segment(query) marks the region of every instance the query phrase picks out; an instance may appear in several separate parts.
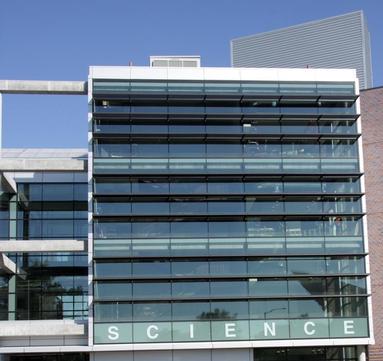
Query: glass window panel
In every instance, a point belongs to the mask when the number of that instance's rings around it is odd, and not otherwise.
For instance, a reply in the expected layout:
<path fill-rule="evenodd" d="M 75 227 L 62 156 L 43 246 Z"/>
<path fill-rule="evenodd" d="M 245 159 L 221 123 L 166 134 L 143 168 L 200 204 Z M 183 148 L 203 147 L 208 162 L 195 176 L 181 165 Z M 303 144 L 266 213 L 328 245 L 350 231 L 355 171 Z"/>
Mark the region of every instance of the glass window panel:
<path fill-rule="evenodd" d="M 183 124 L 181 125 L 169 125 L 169 133 L 176 134 L 203 134 L 207 131 L 205 125 L 195 125 Z"/>
<path fill-rule="evenodd" d="M 213 134 L 239 134 L 246 130 L 242 127 L 242 125 L 234 123 L 229 123 L 224 125 L 218 124 L 220 125 L 211 124 L 207 124 L 206 127 L 206 133 Z M 204 133 L 204 131 L 203 131 L 199 133 Z"/>
<path fill-rule="evenodd" d="M 171 303 L 135 303 L 133 306 L 133 320 L 136 321 L 155 321 L 155 322 L 167 320 L 171 320 Z"/>
<path fill-rule="evenodd" d="M 281 237 L 285 235 L 284 227 L 284 223 L 279 221 L 246 221 L 247 229 L 247 233 L 248 237 L 275 237 L 279 236 Z"/>
<path fill-rule="evenodd" d="M 359 277 L 333 277 L 327 279 L 328 294 L 338 294 L 347 295 L 366 294 L 366 285 L 365 278 Z"/>
<path fill-rule="evenodd" d="M 248 263 L 248 271 L 250 276 L 271 275 L 286 275 L 286 263 L 285 259 L 271 258 L 261 258 L 263 259 L 249 260 Z"/>
<path fill-rule="evenodd" d="M 321 133 L 336 134 L 356 134 L 357 132 L 357 125 L 356 121 L 344 120 L 327 120 L 321 119 L 320 124 L 319 122 L 320 131 Z"/>
<path fill-rule="evenodd" d="M 241 89 L 243 93 L 268 94 L 275 94 L 279 93 L 279 85 L 278 83 L 266 82 L 244 82 L 242 83 L 241 84 Z"/>
<path fill-rule="evenodd" d="M 100 180 L 96 180 L 94 184 L 94 192 L 98 194 L 130 194 L 131 192 L 131 183 L 127 180 L 122 180 L 114 179 L 109 182 L 110 181 Z"/>
<path fill-rule="evenodd" d="M 281 93 L 285 93 L 292 94 L 290 93 L 303 94 L 316 94 L 316 83 L 302 83 L 304 82 L 295 83 L 281 82 L 279 88 Z"/>
<path fill-rule="evenodd" d="M 109 303 L 95 303 L 94 307 L 95 321 L 98 322 L 131 321 L 132 319 L 132 304 L 128 303 L 117 302 Z"/>
<path fill-rule="evenodd" d="M 156 261 L 148 262 L 143 262 L 145 261 L 137 262 L 133 262 L 132 264 L 133 276 L 157 276 L 170 275 L 170 264 L 168 261 L 164 261 L 154 260 Z"/>
<path fill-rule="evenodd" d="M 77 201 L 83 201 L 87 202 L 88 200 L 88 184 L 84 183 L 85 184 L 80 183 L 78 184 L 74 184 L 74 200 Z"/>
<path fill-rule="evenodd" d="M 208 275 L 209 273 L 209 266 L 208 262 L 204 261 L 203 262 L 187 260 L 185 261 L 173 261 L 172 264 L 172 274 L 176 276 L 189 275 Z"/>
<path fill-rule="evenodd" d="M 55 238 L 63 237 L 64 238 L 73 238 L 74 230 L 74 224 L 73 220 L 44 220 L 43 222 L 42 235 L 43 237 L 48 238 L 50 237 Z"/>
<path fill-rule="evenodd" d="M 249 305 L 250 309 L 250 318 L 257 319 L 277 319 L 279 318 L 284 319 L 288 318 L 288 300 L 251 300 Z"/>
<path fill-rule="evenodd" d="M 131 150 L 131 145 L 129 144 L 115 143 L 95 143 L 93 147 L 94 147 L 94 153 L 95 157 L 129 157 L 132 155 Z"/>
<path fill-rule="evenodd" d="M 96 299 L 109 299 L 113 300 L 118 299 L 130 299 L 132 295 L 132 287 L 131 283 L 123 282 L 97 282 L 94 284 L 95 290 L 95 295 Z"/>
<path fill-rule="evenodd" d="M 225 143 L 227 144 L 207 144 L 207 155 L 210 157 L 242 157 L 243 150 L 242 149 L 242 144 L 229 144 Z"/>
<path fill-rule="evenodd" d="M 131 224 L 127 222 L 106 222 L 94 221 L 94 232 L 96 238 L 125 238 L 123 237 L 129 238 L 131 235 Z"/>
<path fill-rule="evenodd" d="M 343 158 L 356 158 L 358 153 L 357 148 L 357 142 L 352 143 L 351 141 L 339 140 L 330 140 L 332 141 L 327 141 L 321 145 L 321 153 L 322 157 L 326 157 L 330 158 L 334 157 Z"/>
<path fill-rule="evenodd" d="M 173 194 L 205 194 L 207 190 L 207 184 L 203 182 L 172 182 L 174 183 L 170 183 L 170 192 Z"/>
<path fill-rule="evenodd" d="M 248 301 L 227 301 L 225 302 L 211 302 L 211 306 L 210 319 L 215 320 L 219 319 L 220 320 L 229 320 L 244 319 L 248 319 L 249 314 L 248 307 Z"/>
<path fill-rule="evenodd" d="M 239 261 L 229 260 L 227 261 L 210 261 L 210 274 L 213 275 L 243 275 L 247 274 L 247 262 L 245 261 Z"/>
<path fill-rule="evenodd" d="M 262 158 L 281 158 L 281 152 L 282 148 L 280 143 L 276 143 L 265 141 L 254 141 L 248 144 L 244 144 L 244 157 L 248 157 L 253 158 L 251 157 Z"/>
<path fill-rule="evenodd" d="M 267 200 L 247 198 L 246 201 L 246 212 L 248 212 L 251 214 L 279 214 L 283 213 L 283 203 L 279 201 L 267 201 Z"/>
<path fill-rule="evenodd" d="M 287 193 L 321 193 L 322 191 L 320 182 L 285 182 L 284 185 L 284 191 Z"/>
<path fill-rule="evenodd" d="M 173 214 L 184 214 L 188 215 L 203 214 L 207 214 L 208 210 L 208 205 L 206 202 L 184 201 L 179 201 L 177 202 L 171 202 L 170 205 L 170 213 Z"/>
<path fill-rule="evenodd" d="M 312 237 L 323 236 L 323 221 L 286 221 L 286 237 Z"/>
<path fill-rule="evenodd" d="M 118 277 L 127 277 L 131 275 L 131 262 L 129 261 L 119 261 L 117 260 L 113 262 L 95 262 L 94 267 L 95 277 L 111 277 L 109 278 Z"/>
<path fill-rule="evenodd" d="M 150 81 L 146 82 L 140 81 L 131 81 L 130 86 L 131 84 L 131 91 L 134 92 L 166 92 L 167 88 L 167 83 L 165 82 L 156 82 Z"/>
<path fill-rule="evenodd" d="M 367 317 L 367 297 L 342 297 L 340 298 L 328 298 L 327 303 L 328 317 Z"/>
<path fill-rule="evenodd" d="M 288 280 L 289 294 L 292 295 L 321 295 L 326 294 L 326 283 L 324 278 L 296 278 Z"/>
<path fill-rule="evenodd" d="M 74 238 L 87 238 L 88 236 L 88 222 L 86 219 L 82 220 L 76 220 L 75 218 L 74 223 Z"/>
<path fill-rule="evenodd" d="M 287 280 L 275 279 L 250 278 L 249 281 L 249 294 L 253 296 L 267 296 L 276 295 L 274 296 L 282 295 L 287 296 Z"/>
<path fill-rule="evenodd" d="M 53 200 L 58 201 L 73 201 L 74 197 L 74 188 L 72 183 L 68 183 L 70 184 L 44 184 L 43 187 L 43 200 L 45 201 L 49 201 Z"/>
<path fill-rule="evenodd" d="M 212 281 L 210 285 L 210 291 L 212 296 L 247 296 L 248 294 L 248 282 L 246 281 L 238 281 L 232 280 L 234 281 Z"/>
<path fill-rule="evenodd" d="M 333 217 L 324 222 L 325 228 L 325 236 L 358 236 L 362 234 L 362 224 L 361 220 L 355 220 L 344 218 L 346 217 L 339 216 Z"/>
<path fill-rule="evenodd" d="M 302 119 L 292 120 L 288 120 L 284 119 L 282 122 L 282 133 L 289 134 L 314 134 L 318 133 L 318 125 L 316 121 L 317 120 L 306 120 Z"/>
<path fill-rule="evenodd" d="M 360 192 L 360 180 L 358 179 L 354 179 L 350 178 L 349 180 L 342 180 L 344 179 L 327 181 L 322 183 L 322 188 L 324 193 L 356 193 Z"/>
<path fill-rule="evenodd" d="M 133 283 L 133 298 L 155 298 L 171 297 L 171 289 L 170 282 L 145 283 L 139 283 L 135 282 L 137 283 Z"/>
<path fill-rule="evenodd" d="M 168 132 L 168 126 L 166 125 L 146 124 L 144 125 L 138 124 L 140 125 L 132 124 L 131 128 L 131 132 L 137 134 L 167 134 Z M 118 134 L 119 133 L 124 133 L 124 129 L 116 129 Z M 125 132 L 129 133 L 129 129 L 126 129 Z"/>
<path fill-rule="evenodd" d="M 353 95 L 354 93 L 354 83 L 318 83 L 317 86 L 318 94 L 336 94 Z"/>
<path fill-rule="evenodd" d="M 257 181 L 251 182 L 249 181 L 244 183 L 245 187 L 245 192 L 248 193 L 262 194 L 275 193 L 281 193 L 282 191 L 282 182 L 273 182 Z"/>
<path fill-rule="evenodd" d="M 9 237 L 9 221 L 7 220 L 0 220 L 0 238 L 4 239 L 8 239 Z M 19 237 L 20 239 L 20 234 Z"/>
<path fill-rule="evenodd" d="M 326 272 L 325 262 L 324 258 L 288 258 L 287 263 L 288 270 L 288 274 L 292 275 L 296 275 L 323 274 Z"/>
<path fill-rule="evenodd" d="M 74 266 L 77 267 L 88 267 L 88 257 L 85 253 L 85 255 L 81 255 L 73 256 L 74 262 Z"/>
<path fill-rule="evenodd" d="M 325 306 L 325 299 L 301 299 L 299 300 L 289 300 L 289 314 L 291 318 L 317 318 L 326 317 Z"/>
<path fill-rule="evenodd" d="M 167 222 L 132 222 L 132 237 L 143 238 L 167 237 L 169 237 L 170 233 L 170 224 Z"/>
<path fill-rule="evenodd" d="M 327 273 L 339 274 L 344 273 L 354 273 L 356 274 L 365 272 L 364 258 L 358 257 L 327 257 L 326 259 Z"/>
<path fill-rule="evenodd" d="M 240 91 L 240 83 L 226 83 L 222 82 L 216 83 L 210 82 L 206 82 L 205 85 L 205 91 L 208 92 L 227 93 L 225 92 L 234 93 L 239 93 Z"/>
<path fill-rule="evenodd" d="M 247 122 L 242 125 L 244 134 L 245 133 L 258 134 L 280 134 L 281 131 L 279 121 L 269 119 L 265 120 L 252 120 L 248 122 Z"/>
<path fill-rule="evenodd" d="M 285 157 L 304 158 L 306 157 L 315 158 L 319 157 L 319 144 L 311 143 L 300 141 L 301 142 L 295 141 L 297 142 L 290 143 L 286 143 L 282 144 L 282 155 Z"/>
<path fill-rule="evenodd" d="M 221 201 L 213 202 L 215 201 L 212 201 L 208 202 L 208 208 L 209 214 L 243 214 L 245 211 L 245 205 L 243 202 L 233 201 Z"/>
<path fill-rule="evenodd" d="M 243 193 L 244 186 L 243 183 L 239 182 L 210 182 L 206 185 L 208 185 L 208 192 L 214 194 L 239 194 Z"/>
<path fill-rule="evenodd" d="M 172 296 L 175 297 L 198 297 L 196 296 L 208 297 L 209 295 L 209 282 L 205 282 L 201 281 L 203 282 L 173 282 L 172 287 Z"/>
<path fill-rule="evenodd" d="M 144 180 L 140 181 L 137 181 L 132 183 L 132 193 L 135 194 L 168 194 L 169 192 L 169 184 L 167 183 L 162 183 L 154 181 Z"/>
<path fill-rule="evenodd" d="M 165 202 L 137 202 L 133 203 L 132 204 L 132 212 L 133 214 L 144 215 L 153 215 L 160 214 L 158 215 L 166 214 L 164 215 L 169 214 L 169 203 Z"/>
<path fill-rule="evenodd" d="M 26 201 L 24 200 L 33 201 L 38 201 L 42 200 L 42 184 L 30 184 L 26 183 L 24 184 L 18 184 L 18 197 L 20 201 Z M 47 191 L 51 190 L 50 194 L 53 196 L 52 194 L 52 190 L 51 188 Z M 53 198 L 54 200 L 58 200 L 59 199 Z"/>
<path fill-rule="evenodd" d="M 210 302 L 174 302 L 172 305 L 173 320 L 177 321 L 180 320 L 203 320 L 210 319 Z"/>
<path fill-rule="evenodd" d="M 206 222 L 171 222 L 171 233 L 172 237 L 206 237 L 208 234 L 208 223 Z"/>
<path fill-rule="evenodd" d="M 139 143 L 137 144 L 131 144 L 131 153 L 132 157 L 155 157 L 157 158 L 162 157 L 167 158 L 168 156 L 168 144 L 143 144 Z"/>
<path fill-rule="evenodd" d="M 185 144 L 170 144 L 169 147 L 169 156 L 172 157 L 205 157 L 206 155 L 206 145 L 204 144 L 187 144 L 183 143 Z"/>
<path fill-rule="evenodd" d="M 209 233 L 210 237 L 244 237 L 245 235 L 245 223 L 243 222 L 236 222 L 230 221 L 228 222 L 209 222 Z"/>

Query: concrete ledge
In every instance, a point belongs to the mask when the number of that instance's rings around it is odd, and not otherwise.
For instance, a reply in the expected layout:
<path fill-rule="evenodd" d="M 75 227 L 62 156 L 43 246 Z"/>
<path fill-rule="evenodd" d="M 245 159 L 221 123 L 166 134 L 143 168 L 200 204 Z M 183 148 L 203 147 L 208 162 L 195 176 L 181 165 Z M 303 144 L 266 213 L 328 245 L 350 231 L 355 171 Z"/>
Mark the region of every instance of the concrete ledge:
<path fill-rule="evenodd" d="M 0 271 L 2 271 L 8 274 L 14 274 L 18 273 L 18 270 L 16 264 L 4 254 L 2 253 L 0 253 Z"/>
<path fill-rule="evenodd" d="M 11 94 L 54 94 L 87 95 L 87 82 L 83 81 L 44 81 L 22 80 L 0 80 L 0 93 Z"/>
<path fill-rule="evenodd" d="M 3 171 L 21 171 L 25 172 L 30 171 L 87 171 L 87 161 L 78 159 L 14 159 L 0 158 L 0 169 Z"/>
<path fill-rule="evenodd" d="M 70 239 L 66 240 L 38 240 L 16 241 L 12 240 L 0 241 L 0 252 L 65 252 L 81 252 L 86 250 L 86 242 L 81 240 L 73 240 Z"/>
<path fill-rule="evenodd" d="M 77 335 L 85 335 L 85 324 L 81 324 L 77 323 L 73 320 L 32 320 L 30 321 L 0 321 L 0 337 L 9 337 L 32 336 L 54 336 Z"/>

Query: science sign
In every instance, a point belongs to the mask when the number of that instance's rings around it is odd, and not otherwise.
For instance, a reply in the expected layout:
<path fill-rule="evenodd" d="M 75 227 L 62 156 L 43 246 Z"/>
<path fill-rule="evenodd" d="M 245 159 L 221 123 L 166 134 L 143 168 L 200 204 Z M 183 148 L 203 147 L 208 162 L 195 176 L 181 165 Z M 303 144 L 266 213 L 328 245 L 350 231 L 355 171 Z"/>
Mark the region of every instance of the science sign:
<path fill-rule="evenodd" d="M 104 323 L 98 323 L 94 325 L 94 344 L 120 343 L 122 344 L 129 343 L 172 342 L 234 341 L 247 340 L 255 341 L 262 340 L 306 339 L 315 338 L 345 338 L 368 337 L 368 320 L 364 318 L 343 318 L 325 319 L 320 319 L 264 320 L 212 321 L 180 322 Z"/>

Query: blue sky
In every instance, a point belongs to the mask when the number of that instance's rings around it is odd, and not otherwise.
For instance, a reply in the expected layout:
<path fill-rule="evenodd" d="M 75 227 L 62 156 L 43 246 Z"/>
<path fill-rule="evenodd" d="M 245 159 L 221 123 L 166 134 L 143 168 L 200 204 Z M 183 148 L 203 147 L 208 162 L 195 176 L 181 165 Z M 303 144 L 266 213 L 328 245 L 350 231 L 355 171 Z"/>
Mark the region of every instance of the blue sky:
<path fill-rule="evenodd" d="M 149 55 L 196 54 L 202 56 L 202 66 L 230 66 L 230 39 L 237 37 L 262 32 L 362 9 L 365 13 L 371 35 L 374 76 L 374 86 L 383 85 L 383 28 L 382 24 L 383 0 L 275 0 L 271 1 L 257 0 L 56 0 L 11 0 L 2 2 L 0 10 L 0 79 L 27 79 L 82 80 L 86 79 L 89 65 L 127 65 L 131 61 L 135 65 L 147 65 Z M 3 147 L 87 147 L 87 106 L 86 97 L 67 96 L 7 95 L 3 99 Z"/>

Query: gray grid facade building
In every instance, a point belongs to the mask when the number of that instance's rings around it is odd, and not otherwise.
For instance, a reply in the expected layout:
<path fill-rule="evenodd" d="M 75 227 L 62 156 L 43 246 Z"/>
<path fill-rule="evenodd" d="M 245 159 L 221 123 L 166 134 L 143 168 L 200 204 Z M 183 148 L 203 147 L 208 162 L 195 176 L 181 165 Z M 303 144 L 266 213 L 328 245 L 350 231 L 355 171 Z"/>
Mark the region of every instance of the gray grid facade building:
<path fill-rule="evenodd" d="M 301 24 L 268 32 L 236 38 L 231 41 L 231 54 L 232 66 L 237 67 L 303 68 L 307 67 L 318 68 L 347 68 L 356 69 L 361 89 L 372 87 L 373 81 L 371 60 L 370 37 L 365 16 L 361 10 L 351 13 Z"/>

